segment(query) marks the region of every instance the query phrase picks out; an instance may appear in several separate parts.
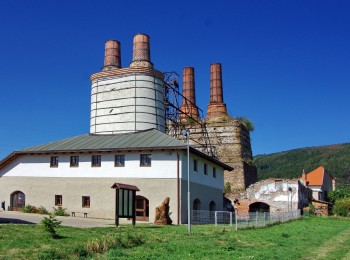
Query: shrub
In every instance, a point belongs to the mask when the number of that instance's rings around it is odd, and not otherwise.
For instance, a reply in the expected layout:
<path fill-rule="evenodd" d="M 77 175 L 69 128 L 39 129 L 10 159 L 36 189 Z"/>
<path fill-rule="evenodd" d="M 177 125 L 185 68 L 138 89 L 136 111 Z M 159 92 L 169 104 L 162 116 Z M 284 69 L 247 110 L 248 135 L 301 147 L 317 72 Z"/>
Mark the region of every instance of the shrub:
<path fill-rule="evenodd" d="M 22 212 L 25 213 L 38 213 L 38 208 L 37 208 L 34 206 L 27 204 L 29 205 L 26 205 L 23 209 L 22 207 Z"/>
<path fill-rule="evenodd" d="M 338 215 L 336 216 L 341 216 L 345 217 L 350 216 L 350 198 L 344 198 L 346 199 L 341 199 L 336 201 L 334 206 L 333 209 L 333 214 Z"/>
<path fill-rule="evenodd" d="M 66 209 L 59 206 L 60 207 L 55 208 L 54 206 L 53 211 L 53 215 L 56 216 L 69 216 L 69 215 L 66 211 Z"/>
<path fill-rule="evenodd" d="M 41 206 L 37 209 L 37 213 L 42 214 L 50 215 L 48 214 L 51 214 L 47 211 L 49 210 L 45 210 L 47 209 L 42 206 Z"/>
<path fill-rule="evenodd" d="M 226 195 L 226 193 L 230 193 L 231 191 L 231 186 L 230 182 L 226 182 L 224 185 L 224 191 L 223 191 Z"/>
<path fill-rule="evenodd" d="M 58 236 L 56 232 L 56 228 L 60 226 L 62 222 L 56 219 L 55 218 L 55 217 L 50 214 L 49 217 L 44 217 L 41 222 L 45 231 L 49 233 L 53 238 L 57 238 Z"/>

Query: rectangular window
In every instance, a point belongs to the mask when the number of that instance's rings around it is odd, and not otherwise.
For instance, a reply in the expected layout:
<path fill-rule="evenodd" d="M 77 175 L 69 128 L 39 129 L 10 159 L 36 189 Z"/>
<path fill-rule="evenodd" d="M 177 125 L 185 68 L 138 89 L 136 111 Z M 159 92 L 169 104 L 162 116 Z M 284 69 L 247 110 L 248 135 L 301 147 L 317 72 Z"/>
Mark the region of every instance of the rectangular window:
<path fill-rule="evenodd" d="M 63 202 L 62 204 L 62 195 L 55 195 L 55 206 L 62 206 Z"/>
<path fill-rule="evenodd" d="M 70 167 L 78 167 L 79 165 L 79 156 L 71 156 L 70 159 Z"/>
<path fill-rule="evenodd" d="M 90 208 L 90 196 L 82 196 L 82 207 L 85 208 Z"/>
<path fill-rule="evenodd" d="M 140 157 L 140 166 L 143 167 L 151 167 L 151 154 L 141 154 Z"/>
<path fill-rule="evenodd" d="M 207 171 L 207 164 L 204 164 L 204 174 L 207 175 L 208 174 Z"/>
<path fill-rule="evenodd" d="M 197 160 L 195 158 L 193 161 L 193 170 L 197 172 L 198 170 Z"/>
<path fill-rule="evenodd" d="M 213 167 L 213 178 L 216 178 L 216 169 L 217 168 Z"/>
<path fill-rule="evenodd" d="M 125 167 L 125 155 L 115 155 L 115 167 Z"/>
<path fill-rule="evenodd" d="M 101 155 L 92 155 L 91 166 L 94 167 L 101 167 Z"/>
<path fill-rule="evenodd" d="M 50 167 L 58 167 L 58 156 L 51 156 L 50 161 Z"/>

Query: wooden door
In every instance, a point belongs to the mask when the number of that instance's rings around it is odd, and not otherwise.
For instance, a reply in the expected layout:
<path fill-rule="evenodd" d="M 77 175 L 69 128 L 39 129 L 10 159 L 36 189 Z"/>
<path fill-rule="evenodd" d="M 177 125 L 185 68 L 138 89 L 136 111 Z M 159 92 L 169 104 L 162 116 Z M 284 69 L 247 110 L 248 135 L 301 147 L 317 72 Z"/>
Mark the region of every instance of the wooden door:
<path fill-rule="evenodd" d="M 20 191 L 17 191 L 10 196 L 12 196 L 11 200 L 12 204 L 12 207 L 11 205 L 13 211 L 21 211 L 25 206 L 25 194 Z"/>
<path fill-rule="evenodd" d="M 146 198 L 142 196 L 136 196 L 136 207 L 135 205 L 136 211 L 136 220 L 141 221 L 149 221 L 149 200 Z"/>

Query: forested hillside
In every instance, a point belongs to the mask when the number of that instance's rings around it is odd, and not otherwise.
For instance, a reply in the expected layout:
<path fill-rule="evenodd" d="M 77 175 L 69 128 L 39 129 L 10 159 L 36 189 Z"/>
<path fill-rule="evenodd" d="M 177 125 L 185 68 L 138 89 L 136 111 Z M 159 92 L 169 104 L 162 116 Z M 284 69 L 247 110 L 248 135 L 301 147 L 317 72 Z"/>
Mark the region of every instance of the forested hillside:
<path fill-rule="evenodd" d="M 297 149 L 283 152 L 264 155 L 259 155 L 255 156 L 254 161 L 258 171 L 258 179 L 261 180 L 273 177 L 282 178 L 291 178 L 300 177 L 304 168 L 306 173 L 322 165 L 335 177 L 341 182 L 349 180 L 350 170 L 350 143 L 342 144 Z"/>

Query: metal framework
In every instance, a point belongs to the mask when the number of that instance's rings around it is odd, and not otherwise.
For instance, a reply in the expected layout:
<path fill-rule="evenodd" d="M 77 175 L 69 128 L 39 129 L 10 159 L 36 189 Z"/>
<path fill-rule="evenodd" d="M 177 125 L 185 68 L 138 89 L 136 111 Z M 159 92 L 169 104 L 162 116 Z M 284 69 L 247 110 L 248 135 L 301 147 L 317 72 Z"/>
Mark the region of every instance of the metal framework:
<path fill-rule="evenodd" d="M 203 111 L 188 99 L 182 95 L 180 91 L 179 82 L 179 75 L 175 72 L 164 72 L 164 94 L 165 108 L 166 130 L 167 134 L 171 136 L 175 137 L 179 139 L 182 134 L 182 130 L 189 130 L 194 128 L 193 125 L 198 126 L 201 130 L 201 138 L 193 138 L 193 135 L 190 135 L 190 139 L 193 146 L 210 155 L 211 156 L 216 157 L 216 152 L 214 147 L 210 144 L 210 140 L 206 126 L 205 122 L 201 120 L 204 116 Z M 186 109 L 182 110 L 181 107 L 182 99 L 185 106 L 194 107 L 198 110 L 199 117 L 193 117 L 192 114 L 187 112 L 192 110 Z M 180 115 L 185 115 L 186 119 L 182 120 L 180 119 Z M 198 140 L 204 140 L 201 142 Z"/>

